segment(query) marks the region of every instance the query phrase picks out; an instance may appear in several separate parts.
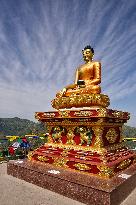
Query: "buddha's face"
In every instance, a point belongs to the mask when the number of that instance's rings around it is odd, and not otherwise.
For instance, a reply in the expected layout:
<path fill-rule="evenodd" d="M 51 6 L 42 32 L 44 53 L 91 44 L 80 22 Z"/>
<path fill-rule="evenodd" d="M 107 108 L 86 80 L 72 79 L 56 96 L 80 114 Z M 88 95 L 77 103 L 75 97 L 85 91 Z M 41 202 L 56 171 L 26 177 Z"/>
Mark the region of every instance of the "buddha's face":
<path fill-rule="evenodd" d="M 86 49 L 82 51 L 84 61 L 87 62 L 92 61 L 93 54 L 91 50 L 92 49 Z"/>

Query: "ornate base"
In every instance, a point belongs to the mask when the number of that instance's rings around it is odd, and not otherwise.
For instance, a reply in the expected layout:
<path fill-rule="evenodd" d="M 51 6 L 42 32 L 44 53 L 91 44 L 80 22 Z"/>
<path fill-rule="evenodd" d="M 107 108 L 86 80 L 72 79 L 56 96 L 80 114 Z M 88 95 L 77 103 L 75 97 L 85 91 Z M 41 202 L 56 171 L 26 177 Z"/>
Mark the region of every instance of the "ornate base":
<path fill-rule="evenodd" d="M 36 113 L 36 118 L 45 123 L 46 123 L 49 132 L 48 143 L 29 154 L 29 160 L 40 161 L 46 164 L 52 164 L 55 166 L 62 167 L 73 170 L 100 176 L 107 177 L 111 177 L 128 167 L 135 162 L 135 153 L 127 149 L 122 141 L 122 127 L 123 123 L 129 119 L 129 113 L 119 111 L 102 108 L 101 109 L 81 110 L 71 110 L 59 111 L 40 113 Z"/>
<path fill-rule="evenodd" d="M 121 148 L 117 148 L 111 151 L 106 150 L 102 152 L 95 150 L 85 149 L 81 149 L 79 145 L 75 147 L 58 144 L 46 144 L 28 155 L 29 160 L 34 161 L 39 161 L 43 163 L 44 164 L 53 164 L 54 166 L 61 167 L 65 169 L 69 169 L 73 171 L 81 172 L 85 174 L 87 173 L 91 175 L 106 177 L 108 178 L 113 176 L 119 172 L 125 169 L 135 162 L 135 154 L 134 152 L 127 149 L 127 148 L 123 147 L 123 144 L 120 144 Z"/>
<path fill-rule="evenodd" d="M 16 161 L 8 162 L 8 166 L 7 170 L 8 174 L 31 183 L 58 193 L 86 204 L 91 205 L 119 205 L 131 192 L 135 188 L 136 184 L 136 165 L 131 166 L 120 174 L 110 179 L 105 179 L 98 177 L 88 175 L 87 173 L 84 178 L 84 174 L 78 172 L 74 172 L 64 169 L 56 167 L 52 165 L 46 164 L 46 166 L 40 162 L 36 162 L 24 161 L 23 163 L 19 163 Z"/>
<path fill-rule="evenodd" d="M 52 101 L 52 107 L 56 109 L 70 108 L 75 107 L 79 108 L 80 107 L 88 107 L 95 106 L 104 107 L 108 107 L 110 103 L 109 97 L 107 95 L 101 94 L 84 94 L 80 95 L 75 95 L 68 97 L 60 97 L 53 100 Z"/>

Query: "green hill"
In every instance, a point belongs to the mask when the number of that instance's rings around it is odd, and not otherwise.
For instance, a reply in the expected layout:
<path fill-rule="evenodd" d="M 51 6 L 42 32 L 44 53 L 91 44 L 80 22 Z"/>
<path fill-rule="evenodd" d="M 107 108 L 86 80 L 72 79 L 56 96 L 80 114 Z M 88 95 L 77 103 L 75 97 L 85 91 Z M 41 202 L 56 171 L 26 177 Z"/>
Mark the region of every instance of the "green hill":
<path fill-rule="evenodd" d="M 17 117 L 13 117 L 15 118 L 0 118 L 0 136 L 12 135 L 16 135 L 23 136 L 26 134 L 30 134 L 34 133 L 35 134 L 46 133 L 46 128 L 43 124 L 38 122 L 38 123 L 25 119 L 21 119 Z M 136 128 L 134 127 L 127 126 L 123 126 L 123 135 L 127 137 L 136 137 Z"/>
<path fill-rule="evenodd" d="M 126 126 L 127 125 L 123 126 L 123 130 L 124 136 L 129 137 L 136 137 L 136 127 Z"/>
<path fill-rule="evenodd" d="M 31 133 L 37 134 L 44 133 L 46 132 L 46 128 L 43 127 L 45 126 L 41 123 L 36 123 L 32 121 L 25 119 L 21 119 L 17 117 L 13 117 L 15 118 L 0 118 L 0 136 L 15 135 L 24 136 L 26 134 L 33 134 Z"/>

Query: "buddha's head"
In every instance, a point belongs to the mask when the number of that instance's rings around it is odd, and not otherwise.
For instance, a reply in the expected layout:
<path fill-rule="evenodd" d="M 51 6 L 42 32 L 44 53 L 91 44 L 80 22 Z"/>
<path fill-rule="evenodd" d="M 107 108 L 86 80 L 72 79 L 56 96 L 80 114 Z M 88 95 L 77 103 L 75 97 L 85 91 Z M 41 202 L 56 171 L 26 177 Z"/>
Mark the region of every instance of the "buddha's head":
<path fill-rule="evenodd" d="M 87 63 L 87 62 L 92 61 L 92 59 L 94 55 L 94 49 L 89 45 L 87 45 L 82 51 L 84 61 Z"/>

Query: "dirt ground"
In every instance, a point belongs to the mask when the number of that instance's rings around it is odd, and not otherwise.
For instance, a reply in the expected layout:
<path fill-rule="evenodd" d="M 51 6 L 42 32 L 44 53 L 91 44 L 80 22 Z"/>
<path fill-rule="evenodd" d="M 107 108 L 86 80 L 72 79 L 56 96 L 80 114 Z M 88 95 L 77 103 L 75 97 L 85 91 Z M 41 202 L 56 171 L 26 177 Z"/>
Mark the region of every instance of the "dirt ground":
<path fill-rule="evenodd" d="M 58 194 L 29 183 L 11 176 L 7 175 L 7 165 L 6 163 L 2 163 L 1 165 L 0 163 L 0 205 L 84 205 L 84 204 L 71 199 Z M 129 196 L 121 205 L 136 205 L 136 188 Z"/>

